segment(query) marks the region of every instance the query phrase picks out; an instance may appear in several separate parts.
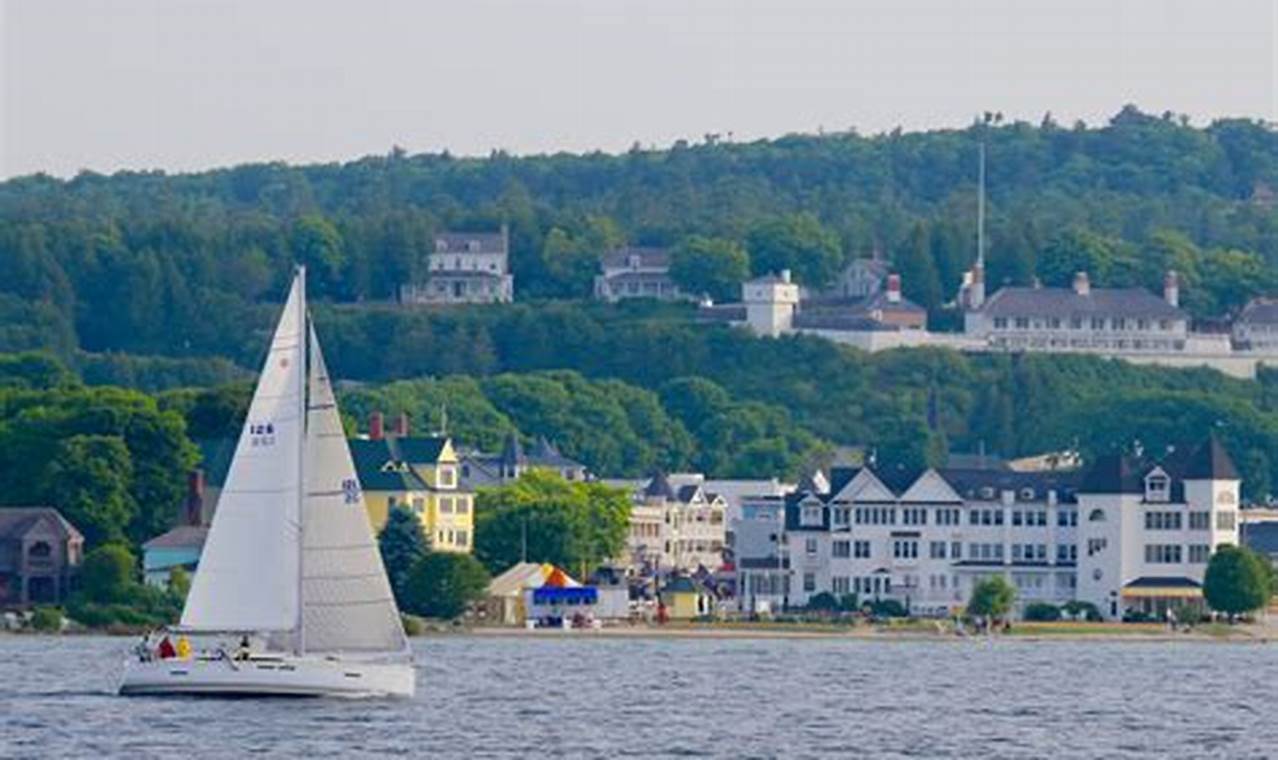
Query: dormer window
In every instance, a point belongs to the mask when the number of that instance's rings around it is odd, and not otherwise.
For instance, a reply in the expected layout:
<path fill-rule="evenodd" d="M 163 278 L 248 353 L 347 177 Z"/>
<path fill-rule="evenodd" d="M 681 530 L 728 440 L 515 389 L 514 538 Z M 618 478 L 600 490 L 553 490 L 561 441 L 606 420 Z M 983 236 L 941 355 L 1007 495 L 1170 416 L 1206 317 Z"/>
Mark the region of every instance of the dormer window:
<path fill-rule="evenodd" d="M 629 267 L 633 270 L 637 270 L 640 266 L 641 261 L 639 255 L 630 255 L 628 258 L 628 263 Z"/>
<path fill-rule="evenodd" d="M 995 488 L 988 486 L 980 487 L 979 493 L 981 500 L 992 500 L 995 495 Z"/>
<path fill-rule="evenodd" d="M 1148 475 L 1145 480 L 1145 485 L 1146 489 L 1145 498 L 1146 502 L 1166 502 L 1170 501 L 1170 480 L 1168 476 L 1160 470 L 1156 470 Z"/>
<path fill-rule="evenodd" d="M 478 252 L 480 249 L 480 242 L 477 240 L 471 239 L 473 240 L 468 240 L 466 246 L 468 251 L 473 252 Z"/>
<path fill-rule="evenodd" d="M 1035 492 L 1033 488 L 1027 487 L 1020 490 L 1020 499 L 1023 501 L 1033 501 L 1035 497 Z"/>
<path fill-rule="evenodd" d="M 822 522 L 821 506 L 809 505 L 802 508 L 801 521 L 804 526 L 820 526 Z"/>

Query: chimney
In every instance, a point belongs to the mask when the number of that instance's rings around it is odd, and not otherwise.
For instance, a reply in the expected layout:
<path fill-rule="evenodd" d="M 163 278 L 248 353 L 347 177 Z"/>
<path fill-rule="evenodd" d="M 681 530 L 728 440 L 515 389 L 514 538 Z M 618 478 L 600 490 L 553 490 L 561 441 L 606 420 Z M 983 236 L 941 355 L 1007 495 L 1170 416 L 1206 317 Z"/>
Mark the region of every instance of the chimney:
<path fill-rule="evenodd" d="M 791 283 L 791 271 L 788 269 L 781 269 L 779 275 L 781 280 L 785 283 Z"/>
<path fill-rule="evenodd" d="M 1075 275 L 1073 283 L 1073 288 L 1074 292 L 1081 296 L 1086 296 L 1090 294 L 1090 286 L 1087 272 L 1083 271 L 1079 271 Z"/>
<path fill-rule="evenodd" d="M 985 276 L 983 263 L 979 258 L 972 267 L 968 293 L 968 307 L 974 309 L 978 309 L 985 303 Z"/>
<path fill-rule="evenodd" d="M 886 286 L 886 298 L 889 303 L 899 303 L 901 300 L 901 280 L 900 275 L 896 273 L 888 274 Z"/>
<path fill-rule="evenodd" d="M 1178 276 L 1175 270 L 1168 270 L 1165 275 L 1164 282 L 1164 297 L 1167 303 L 1174 307 L 1179 307 L 1179 283 Z"/>
<path fill-rule="evenodd" d="M 185 508 L 186 512 L 186 521 L 188 525 L 197 526 L 202 525 L 202 513 L 204 501 L 205 481 L 205 475 L 202 469 L 197 468 L 189 471 L 187 481 L 187 492 Z"/>
<path fill-rule="evenodd" d="M 409 434 L 409 419 L 407 414 L 402 412 L 396 417 L 394 429 L 394 435 L 398 437 L 407 437 Z"/>
<path fill-rule="evenodd" d="M 371 440 L 381 440 L 384 436 L 384 421 L 383 414 L 379 411 L 375 411 L 370 414 L 369 421 L 369 431 L 368 435 Z"/>

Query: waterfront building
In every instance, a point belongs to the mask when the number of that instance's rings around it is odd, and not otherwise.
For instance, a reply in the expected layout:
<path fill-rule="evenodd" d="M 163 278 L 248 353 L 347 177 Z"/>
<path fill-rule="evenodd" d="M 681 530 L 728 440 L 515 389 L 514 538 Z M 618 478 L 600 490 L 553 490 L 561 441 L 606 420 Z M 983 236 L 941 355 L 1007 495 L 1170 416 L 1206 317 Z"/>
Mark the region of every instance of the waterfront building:
<path fill-rule="evenodd" d="M 207 491 L 204 470 L 196 468 L 187 474 L 187 493 L 184 506 L 184 522 L 168 531 L 143 543 L 143 565 L 144 581 L 149 585 L 167 589 L 173 569 L 180 568 L 192 576 L 197 568 L 208 533 L 208 524 L 205 518 L 205 503 Z"/>
<path fill-rule="evenodd" d="M 671 577 L 659 592 L 659 599 L 665 609 L 668 619 L 686 621 L 711 615 L 715 609 L 715 596 L 711 591 L 694 579 L 680 574 Z"/>
<path fill-rule="evenodd" d="M 722 566 L 726 541 L 726 519 L 727 503 L 723 497 L 706 489 L 704 476 L 692 473 L 667 475 L 659 471 L 649 479 L 642 481 L 611 480 L 604 483 L 629 490 L 632 495 L 631 517 L 624 563 L 639 575 L 663 575 L 670 572 L 693 572 L 701 568 L 714 572 Z"/>
<path fill-rule="evenodd" d="M 587 481 L 592 477 L 584 464 L 562 454 L 554 443 L 540 435 L 530 448 L 525 448 L 518 435 L 512 432 L 508 437 L 501 452 L 496 454 L 465 450 L 459 451 L 462 488 L 469 491 L 482 487 L 500 486 L 513 482 L 530 470 L 549 470 L 570 481 Z"/>
<path fill-rule="evenodd" d="M 601 261 L 601 272 L 594 278 L 594 293 L 596 299 L 612 302 L 634 298 L 649 298 L 666 301 L 683 299 L 687 297 L 670 276 L 670 254 L 665 248 L 633 246 L 624 246 L 605 253 Z"/>
<path fill-rule="evenodd" d="M 1254 298 L 1246 304 L 1232 324 L 1231 337 L 1235 348 L 1241 351 L 1249 351 L 1278 354 L 1278 299 L 1268 298 Z"/>
<path fill-rule="evenodd" d="M 964 607 L 976 582 L 994 575 L 1004 576 L 1017 590 L 1017 608 L 1036 602 L 1059 604 L 1076 599 L 1094 604 L 1103 616 L 1112 620 L 1128 614 L 1162 615 L 1171 604 L 1200 604 L 1203 572 L 1212 551 L 1223 543 L 1238 544 L 1237 503 L 1240 483 L 1235 468 L 1216 439 L 1156 462 L 1104 456 L 1082 471 L 1018 471 L 1002 468 L 939 468 L 908 472 L 891 465 L 833 469 L 828 494 L 805 488 L 785 497 L 781 547 L 764 556 L 762 547 L 741 558 L 743 606 L 751 595 L 775 600 L 776 573 L 784 572 L 790 587 L 782 587 L 784 605 L 806 605 L 816 594 L 855 595 L 861 601 L 892 598 L 919 615 L 949 615 Z"/>
<path fill-rule="evenodd" d="M 83 559 L 83 535 L 55 509 L 48 507 L 0 507 L 0 608 L 21 607 L 37 604 L 61 604 L 70 592 L 73 576 Z"/>
<path fill-rule="evenodd" d="M 434 237 L 434 249 L 428 257 L 427 278 L 423 283 L 407 283 L 401 286 L 400 301 L 407 304 L 509 303 L 513 298 L 513 277 L 509 268 L 509 237 L 507 225 L 503 225 L 500 232 L 441 232 Z"/>
<path fill-rule="evenodd" d="M 413 512 L 421 522 L 424 535 L 432 550 L 469 553 L 473 547 L 473 515 L 474 493 L 461 487 L 458 457 L 450 439 L 444 436 L 408 436 L 406 417 L 400 417 L 394 434 L 385 435 L 381 415 L 375 412 L 370 420 L 369 437 L 348 441 L 373 529 L 377 533 L 385 524 L 391 509 L 399 505 Z"/>

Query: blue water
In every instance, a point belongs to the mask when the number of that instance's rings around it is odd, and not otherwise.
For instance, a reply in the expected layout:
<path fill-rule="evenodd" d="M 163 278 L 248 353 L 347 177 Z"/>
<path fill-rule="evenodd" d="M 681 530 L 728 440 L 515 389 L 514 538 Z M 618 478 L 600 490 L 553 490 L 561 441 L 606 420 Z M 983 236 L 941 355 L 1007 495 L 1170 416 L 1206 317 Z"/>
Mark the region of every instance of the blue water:
<path fill-rule="evenodd" d="M 113 696 L 114 680 L 131 639 L 0 637 L 0 757 L 323 757 L 414 756 L 485 758 L 564 757 L 807 757 L 1154 758 L 1277 757 L 1278 646 L 1257 644 L 1024 642 L 1008 641 L 902 642 L 827 640 L 660 640 L 519 637 L 439 637 L 415 641 L 420 682 L 414 701 L 125 699 Z"/>

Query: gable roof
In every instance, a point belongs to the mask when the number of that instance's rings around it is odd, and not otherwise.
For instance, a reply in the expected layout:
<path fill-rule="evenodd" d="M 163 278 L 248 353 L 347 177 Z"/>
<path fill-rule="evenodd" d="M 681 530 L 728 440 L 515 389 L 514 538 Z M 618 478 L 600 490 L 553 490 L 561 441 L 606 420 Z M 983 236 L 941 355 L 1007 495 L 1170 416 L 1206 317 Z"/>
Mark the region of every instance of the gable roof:
<path fill-rule="evenodd" d="M 501 232 L 463 232 L 445 231 L 436 234 L 434 238 L 435 244 L 435 253 L 506 253 L 506 238 Z M 472 241 L 478 249 L 472 252 L 469 248 Z"/>
<path fill-rule="evenodd" d="M 1094 464 L 1085 471 L 1079 491 L 1086 493 L 1115 494 L 1138 494 L 1144 492 L 1143 477 L 1135 462 L 1125 454 L 1113 453 L 1098 457 Z"/>
<path fill-rule="evenodd" d="M 1180 475 L 1185 480 L 1241 480 L 1240 476 L 1231 458 L 1214 434 L 1212 435 L 1188 458 Z"/>
<path fill-rule="evenodd" d="M 142 548 L 145 550 L 175 548 L 202 548 L 208 536 L 209 528 L 205 526 L 181 525 L 144 543 Z"/>
<path fill-rule="evenodd" d="M 1236 322 L 1244 324 L 1278 324 L 1278 299 L 1268 298 L 1254 298 L 1247 303 L 1238 316 Z"/>
<path fill-rule="evenodd" d="M 362 489 L 366 491 L 409 491 L 428 490 L 428 485 L 409 467 L 407 462 L 395 455 L 390 446 L 390 439 L 371 440 L 367 439 L 350 439 L 349 444 L 353 461 Z"/>
<path fill-rule="evenodd" d="M 633 256 L 638 258 L 637 265 L 642 268 L 649 269 L 665 269 L 669 267 L 669 252 L 665 248 L 646 246 L 622 246 L 605 253 L 602 259 L 602 264 L 605 269 L 625 269 L 630 267 L 630 258 Z"/>
<path fill-rule="evenodd" d="M 658 470 L 652 477 L 642 492 L 643 496 L 657 498 L 664 498 L 668 500 L 675 500 L 676 495 L 667 477 L 664 472 Z"/>
<path fill-rule="evenodd" d="M 1143 288 L 1091 288 L 1087 295 L 1081 295 L 1071 288 L 1004 287 L 995 292 L 978 311 L 992 317 L 1052 317 L 1064 319 L 1074 318 L 1107 317 L 1187 320 L 1185 312 Z"/>
<path fill-rule="evenodd" d="M 413 464 L 426 463 L 432 464 L 438 461 L 448 445 L 449 438 L 440 436 L 388 436 L 385 441 L 393 457 Z"/>
<path fill-rule="evenodd" d="M 2 506 L 0 510 L 0 539 L 20 539 L 40 522 L 52 525 L 61 540 L 83 541 L 83 535 L 54 508 L 35 506 Z"/>

